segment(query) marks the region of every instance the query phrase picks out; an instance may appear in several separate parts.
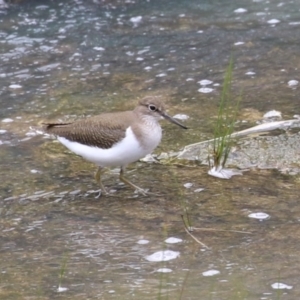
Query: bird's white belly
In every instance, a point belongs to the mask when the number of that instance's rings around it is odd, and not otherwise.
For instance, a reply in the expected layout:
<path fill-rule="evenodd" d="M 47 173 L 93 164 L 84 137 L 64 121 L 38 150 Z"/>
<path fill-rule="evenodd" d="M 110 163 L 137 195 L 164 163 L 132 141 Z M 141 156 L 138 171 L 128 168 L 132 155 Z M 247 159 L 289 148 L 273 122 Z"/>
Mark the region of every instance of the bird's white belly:
<path fill-rule="evenodd" d="M 161 130 L 159 125 L 160 133 L 157 137 L 153 131 L 149 136 L 151 139 L 144 147 L 139 143 L 130 126 L 126 131 L 126 135 L 124 139 L 116 144 L 111 148 L 107 149 L 103 149 L 98 147 L 93 146 L 89 146 L 76 142 L 71 141 L 63 137 L 57 137 L 60 142 L 71 151 L 78 155 L 82 156 L 83 158 L 96 164 L 99 166 L 104 167 L 125 166 L 128 164 L 138 160 L 143 157 L 152 152 L 155 147 L 159 144 L 161 137 Z"/>

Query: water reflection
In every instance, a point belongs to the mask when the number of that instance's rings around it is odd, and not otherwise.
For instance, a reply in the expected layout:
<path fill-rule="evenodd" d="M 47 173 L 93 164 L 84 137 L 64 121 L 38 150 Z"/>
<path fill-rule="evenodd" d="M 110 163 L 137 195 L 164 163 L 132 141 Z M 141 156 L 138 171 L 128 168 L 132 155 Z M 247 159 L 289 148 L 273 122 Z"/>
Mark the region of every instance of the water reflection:
<path fill-rule="evenodd" d="M 250 118 L 241 127 L 255 123 L 255 116 L 275 108 L 288 118 L 298 112 L 297 84 L 289 85 L 290 80 L 299 80 L 299 1 L 175 1 L 70 1 L 30 1 L 1 9 L 0 30 L 1 51 L 0 84 L 0 188 L 1 268 L 0 277 L 2 284 L 1 296 L 6 299 L 22 299 L 26 297 L 52 299 L 57 296 L 57 288 L 61 284 L 60 295 L 67 299 L 123 297 L 142 299 L 173 298 L 192 299 L 248 299 L 299 299 L 298 276 L 299 179 L 268 170 L 253 170 L 241 177 L 228 181 L 220 181 L 206 176 L 206 167 L 148 164 L 138 163 L 130 167 L 132 180 L 159 193 L 158 197 L 136 197 L 131 190 L 117 184 L 113 174 L 106 175 L 108 183 L 119 197 L 95 199 L 97 188 L 92 178 L 93 166 L 69 154 L 54 141 L 30 135 L 29 128 L 46 119 L 73 118 L 105 111 L 129 109 L 134 106 L 137 99 L 147 94 L 157 94 L 165 96 L 171 110 L 189 116 L 189 131 L 184 133 L 164 123 L 164 140 L 158 152 L 177 150 L 186 144 L 211 137 L 213 118 L 216 114 L 224 70 L 232 53 L 235 61 L 234 90 L 238 95 L 243 90 L 242 112 L 252 111 Z M 185 233 L 180 215 L 187 211 L 195 228 L 214 228 L 215 232 L 196 229 L 194 235 L 212 249 L 204 249 Z M 170 261 L 150 262 L 146 259 L 154 253 L 180 253 Z M 267 214 L 270 218 L 260 219 L 248 217 L 260 213 Z M 183 241 L 172 244 L 166 242 L 167 238 L 175 238 Z M 252 234 L 235 233 L 228 230 L 246 231 Z M 281 295 L 277 290 L 283 287 Z"/>

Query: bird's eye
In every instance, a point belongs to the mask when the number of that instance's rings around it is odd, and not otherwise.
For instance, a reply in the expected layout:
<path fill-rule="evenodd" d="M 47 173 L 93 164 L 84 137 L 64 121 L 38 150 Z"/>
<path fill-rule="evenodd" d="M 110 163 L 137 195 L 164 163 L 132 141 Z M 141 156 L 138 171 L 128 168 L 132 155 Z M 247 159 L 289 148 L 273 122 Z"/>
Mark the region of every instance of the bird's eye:
<path fill-rule="evenodd" d="M 155 105 L 149 105 L 149 110 L 154 111 L 158 110 L 157 109 Z"/>

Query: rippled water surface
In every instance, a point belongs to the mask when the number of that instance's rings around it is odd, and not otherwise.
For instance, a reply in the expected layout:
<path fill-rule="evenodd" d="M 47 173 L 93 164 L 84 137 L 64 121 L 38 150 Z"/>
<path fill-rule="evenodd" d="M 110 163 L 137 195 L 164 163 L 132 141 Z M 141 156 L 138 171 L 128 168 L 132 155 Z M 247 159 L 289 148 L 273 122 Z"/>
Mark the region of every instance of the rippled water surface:
<path fill-rule="evenodd" d="M 233 94 L 242 95 L 238 130 L 255 125 L 266 111 L 277 109 L 287 120 L 299 112 L 300 24 L 300 1 L 216 1 L 96 1 L 26 1 L 0 9 L 0 233 L 0 299 L 295 299 L 299 298 L 300 180 L 298 175 L 290 176 L 276 170 L 250 170 L 242 176 L 226 181 L 207 176 L 207 167 L 180 161 L 157 164 L 138 162 L 128 167 L 127 176 L 135 183 L 156 194 L 142 197 L 119 183 L 115 170 L 105 175 L 103 181 L 108 188 L 115 191 L 114 196 L 97 198 L 99 188 L 94 181 L 95 167 L 69 152 L 55 141 L 31 133 L 30 126 L 36 126 L 45 120 L 72 119 L 108 111 L 131 109 L 144 95 L 159 95 L 165 98 L 171 115 L 184 114 L 190 117 L 184 122 L 190 129 L 186 131 L 164 121 L 164 139 L 155 153 L 177 151 L 185 145 L 212 137 L 224 73 L 231 56 L 234 60 Z M 189 219 L 194 228 L 193 237 L 186 232 L 181 216 Z M 195 239 L 205 243 L 208 248 L 198 243 Z"/>

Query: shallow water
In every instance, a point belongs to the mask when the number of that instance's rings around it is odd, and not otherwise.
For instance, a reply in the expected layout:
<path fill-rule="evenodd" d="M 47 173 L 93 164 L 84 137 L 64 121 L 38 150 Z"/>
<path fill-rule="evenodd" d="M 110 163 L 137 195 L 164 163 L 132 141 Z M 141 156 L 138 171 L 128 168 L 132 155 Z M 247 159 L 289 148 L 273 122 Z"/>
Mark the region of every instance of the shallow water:
<path fill-rule="evenodd" d="M 31 136 L 29 128 L 46 120 L 75 118 L 107 111 L 131 109 L 139 98 L 152 94 L 164 96 L 172 114 L 187 114 L 189 118 L 185 123 L 190 129 L 186 131 L 164 122 L 164 140 L 155 153 L 176 151 L 185 145 L 212 137 L 224 71 L 232 54 L 235 62 L 233 90 L 236 95 L 242 94 L 242 99 L 239 130 L 255 125 L 265 112 L 274 109 L 281 111 L 286 120 L 299 113 L 298 85 L 288 85 L 289 80 L 299 80 L 300 1 L 257 1 L 250 1 L 93 1 L 66 1 L 62 3 L 45 1 L 30 1 L 1 10 L 0 27 L 1 46 L 0 87 L 0 228 L 1 232 L 0 297 L 4 299 L 100 299 L 120 298 L 129 299 L 299 299 L 299 240 L 300 236 L 299 175 L 289 176 L 274 170 L 251 170 L 242 176 L 226 181 L 208 177 L 206 167 L 179 161 L 164 164 L 136 163 L 128 167 L 127 176 L 135 183 L 157 194 L 145 197 L 134 194 L 130 189 L 119 184 L 115 172 L 105 175 L 104 183 L 116 196 L 96 198 L 98 188 L 93 179 L 94 166 L 71 154 L 55 141 L 38 136 Z M 189 217 L 194 229 L 192 234 L 210 248 L 202 247 L 185 231 L 181 215 Z M 213 82 L 203 87 L 213 89 L 208 93 L 202 93 L 198 82 L 205 79 Z M 170 237 L 182 239 L 172 244 L 164 241 Z M 168 257 L 168 261 L 148 261 L 154 253 L 157 260 Z"/>

